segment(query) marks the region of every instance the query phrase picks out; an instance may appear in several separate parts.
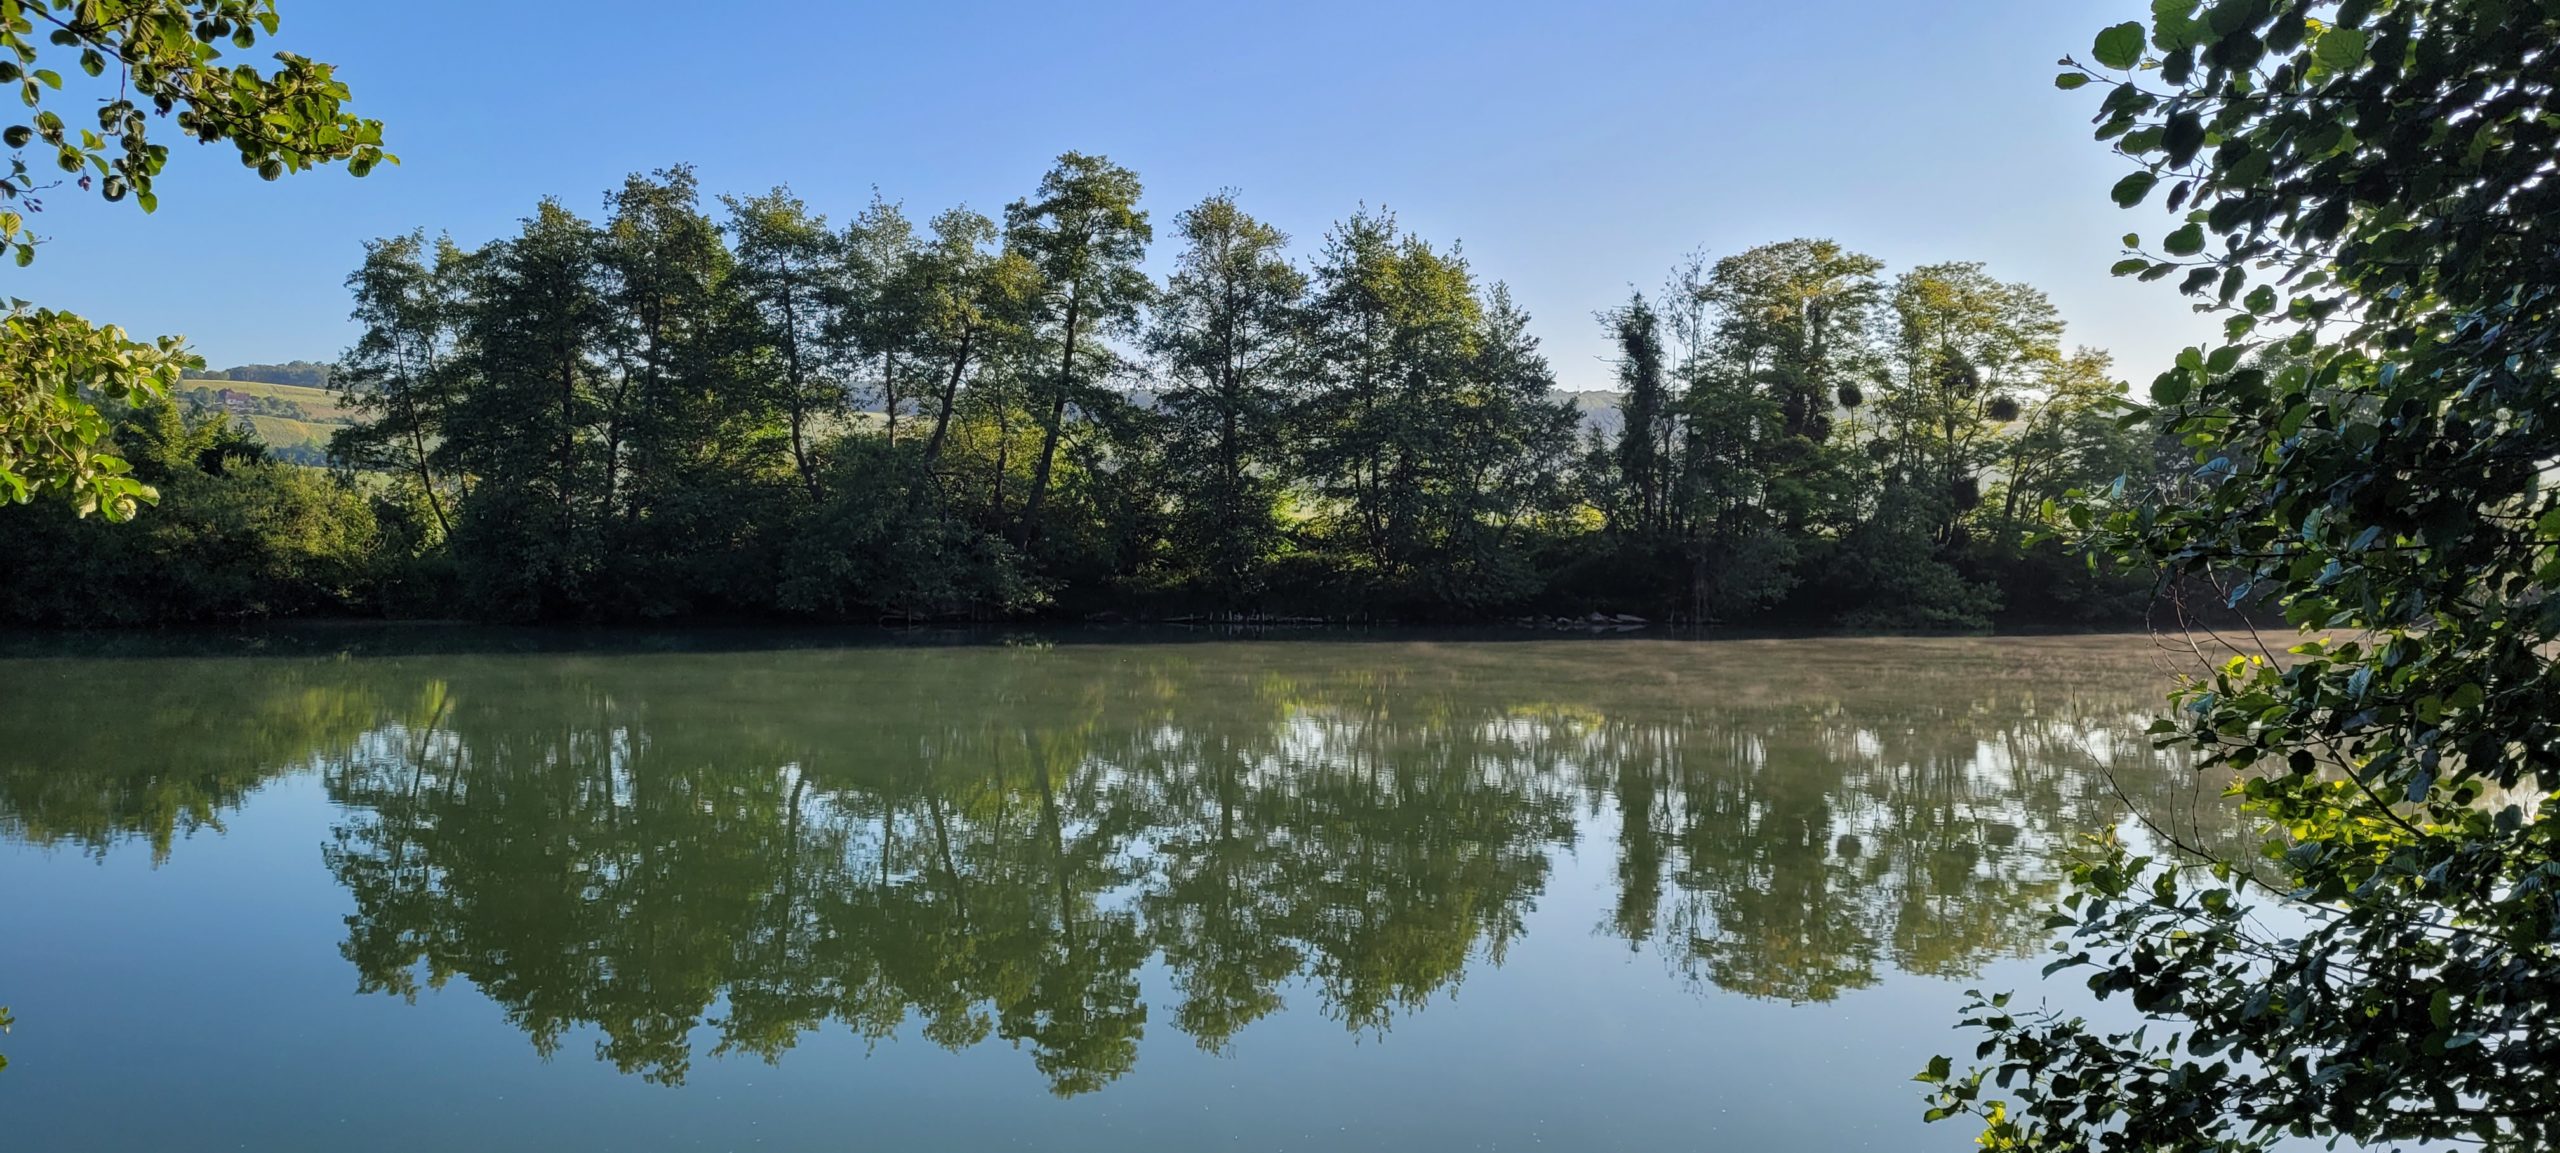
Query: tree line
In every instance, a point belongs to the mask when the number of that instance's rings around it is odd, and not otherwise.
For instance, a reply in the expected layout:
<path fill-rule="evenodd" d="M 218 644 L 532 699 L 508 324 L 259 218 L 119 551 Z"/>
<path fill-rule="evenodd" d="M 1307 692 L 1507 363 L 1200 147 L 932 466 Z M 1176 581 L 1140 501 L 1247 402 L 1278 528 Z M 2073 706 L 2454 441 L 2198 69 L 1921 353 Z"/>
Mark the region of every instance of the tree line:
<path fill-rule="evenodd" d="M 116 437 L 162 503 L 123 537 L 55 508 L 7 509 L 0 616 L 32 621 L 146 621 L 326 612 L 528 620 L 741 617 L 914 620 L 1120 614 L 1448 620 L 1600 611 L 1697 622 L 1952 628 L 2128 619 L 2149 590 L 2141 578 L 2099 573 L 2036 535 L 2051 499 L 2152 470 L 2154 445 L 2115 422 L 2120 392 L 2105 353 L 2063 346 L 2061 317 L 2042 293 L 1959 261 L 1901 271 L 1825 240 L 1791 240 L 1688 266 L 1598 317 L 1616 348 L 1620 428 L 1586 428 L 1508 291 L 1381 209 L 1360 208 L 1305 251 L 1221 192 L 1173 216 L 1171 270 L 1159 281 L 1142 266 L 1157 232 L 1136 174 L 1099 156 L 1069 153 L 999 218 L 958 206 L 919 222 L 883 198 L 837 224 L 785 189 L 708 203 L 688 167 L 629 176 L 593 220 L 545 199 L 512 236 L 473 249 L 419 232 L 372 242 L 349 282 L 362 335 L 326 376 L 359 419 L 333 442 L 333 480 L 265 463 L 246 434 L 131 405 Z"/>

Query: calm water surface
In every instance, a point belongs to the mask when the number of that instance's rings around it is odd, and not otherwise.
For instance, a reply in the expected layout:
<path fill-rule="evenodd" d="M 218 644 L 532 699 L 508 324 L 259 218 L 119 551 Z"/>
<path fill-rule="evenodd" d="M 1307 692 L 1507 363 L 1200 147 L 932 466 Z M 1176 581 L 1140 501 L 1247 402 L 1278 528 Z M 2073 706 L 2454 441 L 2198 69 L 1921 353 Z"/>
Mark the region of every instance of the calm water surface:
<path fill-rule="evenodd" d="M 359 637 L 266 654 L 0 658 L 0 998 L 19 1018 L 0 1077 L 0 1147 L 12 1150 L 1648 1150 L 1964 1149 L 1969 1131 L 1919 1125 L 1914 1069 L 1960 1043 L 1950 1027 L 1968 985 L 2031 986 L 2061 859 L 2077 839 L 2141 815 L 2216 839 L 2214 790 L 2147 748 L 2140 731 L 2170 676 L 2147 639 L 1173 643 L 780 648 L 683 636 L 589 652 L 500 640 L 391 654 Z"/>

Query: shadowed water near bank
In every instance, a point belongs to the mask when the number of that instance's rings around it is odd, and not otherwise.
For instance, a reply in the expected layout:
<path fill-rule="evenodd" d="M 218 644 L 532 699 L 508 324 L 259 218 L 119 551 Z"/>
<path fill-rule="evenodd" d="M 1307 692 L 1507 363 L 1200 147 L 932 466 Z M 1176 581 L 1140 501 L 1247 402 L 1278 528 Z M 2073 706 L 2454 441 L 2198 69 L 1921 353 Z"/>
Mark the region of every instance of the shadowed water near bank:
<path fill-rule="evenodd" d="M 2143 638 L 924 645 L 758 648 L 729 633 L 594 649 L 494 633 L 457 651 L 301 641 L 285 655 L 15 656 L 0 673 L 44 691 L 0 703 L 0 887 L 10 895 L 0 994 L 20 1018 L 0 1102 L 32 1148 L 652 1147 L 1467 1148 L 1549 1143 L 1588 1148 L 1963 1148 L 1965 1134 L 1920 1130 L 1909 1081 L 1970 979 L 2033 954 L 2071 844 L 2138 813 L 2204 843 L 2236 840 L 2209 783 L 2149 750 L 2141 731 L 2168 683 L 2168 661 Z"/>

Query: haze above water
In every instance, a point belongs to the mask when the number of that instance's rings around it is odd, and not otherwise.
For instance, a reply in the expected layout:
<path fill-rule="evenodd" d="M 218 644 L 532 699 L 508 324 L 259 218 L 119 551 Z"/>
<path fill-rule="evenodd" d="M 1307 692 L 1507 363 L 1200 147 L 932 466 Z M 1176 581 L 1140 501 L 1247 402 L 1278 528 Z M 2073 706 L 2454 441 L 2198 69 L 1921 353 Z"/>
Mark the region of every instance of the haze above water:
<path fill-rule="evenodd" d="M 767 648 L 734 634 L 679 634 L 588 652 L 507 634 L 406 654 L 351 633 L 348 652 L 0 658 L 0 796 L 0 998 L 19 1018 L 0 1080 L 0 1133 L 25 1150 L 1078 1149 L 1970 1149 L 1970 1130 L 1922 1126 L 1913 1070 L 1970 1042 L 1952 1029 L 1966 987 L 2031 987 L 2064 856 L 2077 839 L 2141 814 L 2209 843 L 2233 840 L 2210 785 L 2149 748 L 2141 732 L 2171 679 L 2149 639 L 1121 643 Z"/>

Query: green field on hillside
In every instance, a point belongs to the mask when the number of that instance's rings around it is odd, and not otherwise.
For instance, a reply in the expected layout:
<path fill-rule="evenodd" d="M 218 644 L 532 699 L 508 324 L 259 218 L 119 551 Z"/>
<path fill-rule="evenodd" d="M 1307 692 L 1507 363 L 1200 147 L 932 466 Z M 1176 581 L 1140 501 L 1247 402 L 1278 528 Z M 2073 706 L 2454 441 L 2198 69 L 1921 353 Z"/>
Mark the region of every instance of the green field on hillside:
<path fill-rule="evenodd" d="M 302 447 L 325 451 L 332 435 L 343 423 L 325 423 L 257 415 L 245 417 L 261 440 L 272 448 L 281 450 Z"/>
<path fill-rule="evenodd" d="M 352 420 L 338 393 L 331 390 L 304 386 L 251 382 L 186 379 L 179 384 L 179 393 L 201 395 L 208 401 L 226 390 L 236 396 L 267 399 L 299 407 L 302 416 L 285 418 L 331 425 L 344 425 Z"/>
<path fill-rule="evenodd" d="M 315 465 L 326 462 L 329 443 L 335 432 L 354 423 L 355 418 L 334 391 L 310 386 L 221 380 L 186 379 L 177 388 L 179 398 L 205 412 L 219 410 L 235 421 L 245 421 L 278 460 Z"/>

